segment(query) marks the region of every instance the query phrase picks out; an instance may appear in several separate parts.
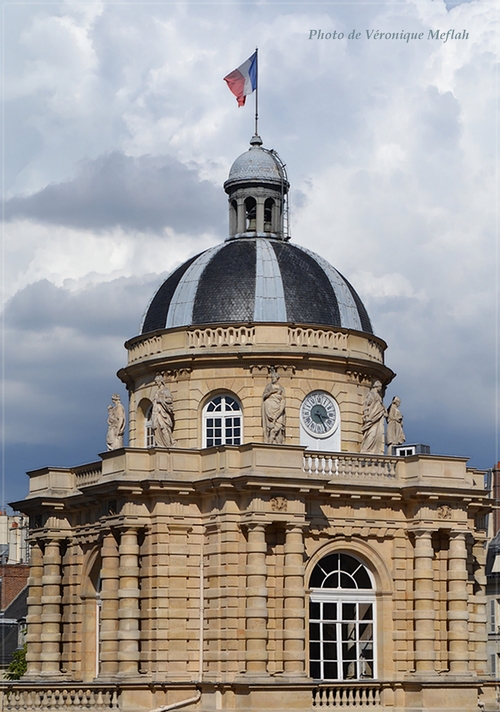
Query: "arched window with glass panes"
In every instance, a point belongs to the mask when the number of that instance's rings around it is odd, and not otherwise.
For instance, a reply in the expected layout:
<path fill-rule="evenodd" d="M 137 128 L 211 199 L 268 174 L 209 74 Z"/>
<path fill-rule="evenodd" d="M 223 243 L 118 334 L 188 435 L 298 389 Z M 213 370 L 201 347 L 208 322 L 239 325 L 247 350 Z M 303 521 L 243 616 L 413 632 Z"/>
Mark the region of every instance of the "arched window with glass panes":
<path fill-rule="evenodd" d="M 150 405 L 146 413 L 144 424 L 145 446 L 147 448 L 151 448 L 155 447 L 154 431 L 152 425 L 152 405 Z"/>
<path fill-rule="evenodd" d="M 333 553 L 320 560 L 313 570 L 310 580 L 309 639 L 310 661 L 310 674 L 312 678 L 320 680 L 357 680 L 370 679 L 376 677 L 375 640 L 375 594 L 372 576 L 364 564 L 353 556 L 343 553 Z"/>
<path fill-rule="evenodd" d="M 205 406 L 203 412 L 203 447 L 209 447 L 221 445 L 240 445 L 242 442 L 243 416 L 241 406 L 236 398 L 228 394 L 214 396 Z"/>

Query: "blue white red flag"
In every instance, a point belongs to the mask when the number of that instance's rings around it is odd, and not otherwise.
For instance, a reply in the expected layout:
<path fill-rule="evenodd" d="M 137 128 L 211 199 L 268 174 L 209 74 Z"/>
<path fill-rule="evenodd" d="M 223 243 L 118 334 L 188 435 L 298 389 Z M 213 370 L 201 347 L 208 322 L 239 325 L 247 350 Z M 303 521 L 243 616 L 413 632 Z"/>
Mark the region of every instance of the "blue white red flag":
<path fill-rule="evenodd" d="M 257 51 L 239 67 L 231 72 L 224 78 L 231 92 L 236 96 L 239 107 L 245 105 L 246 96 L 251 94 L 257 88 Z"/>

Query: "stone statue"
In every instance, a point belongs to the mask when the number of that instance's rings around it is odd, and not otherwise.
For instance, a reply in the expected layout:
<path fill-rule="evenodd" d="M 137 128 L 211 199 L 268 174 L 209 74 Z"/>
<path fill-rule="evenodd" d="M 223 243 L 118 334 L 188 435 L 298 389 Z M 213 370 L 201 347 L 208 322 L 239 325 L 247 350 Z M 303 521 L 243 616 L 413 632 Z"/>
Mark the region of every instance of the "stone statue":
<path fill-rule="evenodd" d="M 373 383 L 365 399 L 363 410 L 363 421 L 362 428 L 363 436 L 360 451 L 362 453 L 384 454 L 384 421 L 387 416 L 387 412 L 383 403 L 381 394 L 382 388 L 382 383 L 376 379 Z"/>
<path fill-rule="evenodd" d="M 171 447 L 176 444 L 172 434 L 175 425 L 172 394 L 166 384 L 163 373 L 158 373 L 155 378 L 157 389 L 153 399 L 151 421 L 155 444 L 160 447 Z"/>
<path fill-rule="evenodd" d="M 264 438 L 264 442 L 271 444 L 283 444 L 285 440 L 285 411 L 286 403 L 284 389 L 279 383 L 279 376 L 273 367 L 271 370 L 271 382 L 267 384 L 262 397 L 262 423 Z"/>
<path fill-rule="evenodd" d="M 120 395 L 113 393 L 112 398 L 113 404 L 108 406 L 108 419 L 107 421 L 108 427 L 106 440 L 107 444 L 107 448 L 109 451 L 118 449 L 123 447 L 123 437 L 125 429 L 125 424 L 126 420 L 124 407 L 121 402 Z"/>
<path fill-rule="evenodd" d="M 387 418 L 386 441 L 388 449 L 388 453 L 391 454 L 391 448 L 405 442 L 406 438 L 402 427 L 403 417 L 399 409 L 400 404 L 401 402 L 399 396 L 394 396 L 388 410 Z"/>

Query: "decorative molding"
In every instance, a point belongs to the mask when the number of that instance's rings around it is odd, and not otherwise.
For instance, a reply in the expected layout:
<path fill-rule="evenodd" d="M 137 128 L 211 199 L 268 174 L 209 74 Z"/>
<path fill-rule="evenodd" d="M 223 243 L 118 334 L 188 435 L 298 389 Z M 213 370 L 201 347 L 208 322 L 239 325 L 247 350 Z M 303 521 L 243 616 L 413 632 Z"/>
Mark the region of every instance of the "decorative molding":
<path fill-rule="evenodd" d="M 452 517 L 452 510 L 450 506 L 448 505 L 442 505 L 437 508 L 437 512 L 438 518 L 443 519 L 451 519 Z"/>
<path fill-rule="evenodd" d="M 368 354 L 372 359 L 377 361 L 381 363 L 384 361 L 383 350 L 380 344 L 372 340 L 368 340 Z"/>
<path fill-rule="evenodd" d="M 281 496 L 271 498 L 270 502 L 272 511 L 279 511 L 286 512 L 288 508 L 288 502 L 286 498 Z"/>
<path fill-rule="evenodd" d="M 180 380 L 185 380 L 190 375 L 192 371 L 192 367 L 182 367 L 184 368 L 172 369 L 166 369 L 161 371 L 160 375 L 164 378 L 165 382 L 171 383 Z M 151 385 L 154 387 L 154 384 Z"/>
<path fill-rule="evenodd" d="M 269 376 L 273 371 L 281 375 L 295 375 L 296 371 L 296 366 L 291 364 L 265 365 L 261 364 L 250 364 L 248 368 L 252 376 L 255 375 L 261 375 L 265 377 Z"/>
<path fill-rule="evenodd" d="M 372 378 L 368 375 L 364 373 L 350 370 L 346 370 L 346 375 L 348 382 L 355 383 L 361 386 L 370 386 L 372 382 Z"/>

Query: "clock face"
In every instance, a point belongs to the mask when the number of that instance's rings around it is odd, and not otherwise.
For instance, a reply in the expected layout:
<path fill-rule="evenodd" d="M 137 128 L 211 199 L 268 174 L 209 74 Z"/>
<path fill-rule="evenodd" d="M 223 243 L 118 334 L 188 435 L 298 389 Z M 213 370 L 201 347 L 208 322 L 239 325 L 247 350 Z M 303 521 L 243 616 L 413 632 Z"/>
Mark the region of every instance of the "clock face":
<path fill-rule="evenodd" d="M 300 410 L 301 423 L 306 431 L 315 438 L 323 438 L 331 435 L 336 426 L 337 418 L 337 412 L 335 402 L 331 395 L 323 391 L 315 391 L 308 394 L 302 403 Z"/>

